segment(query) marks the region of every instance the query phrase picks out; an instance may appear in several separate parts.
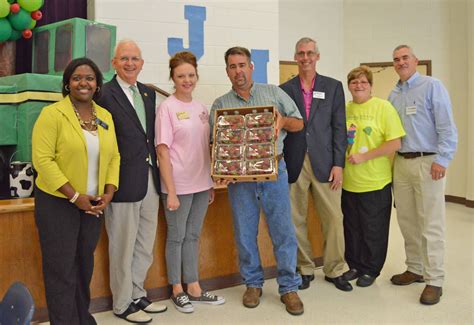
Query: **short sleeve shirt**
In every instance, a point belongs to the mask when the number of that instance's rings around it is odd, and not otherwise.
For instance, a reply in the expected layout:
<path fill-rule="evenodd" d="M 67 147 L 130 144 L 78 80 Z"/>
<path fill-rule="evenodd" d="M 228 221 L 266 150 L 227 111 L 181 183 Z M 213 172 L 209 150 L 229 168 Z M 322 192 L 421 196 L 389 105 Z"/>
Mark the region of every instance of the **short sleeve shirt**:
<path fill-rule="evenodd" d="M 299 119 L 303 119 L 294 101 L 280 88 L 274 85 L 268 84 L 263 84 L 253 83 L 250 93 L 250 98 L 246 100 L 240 96 L 233 90 L 232 90 L 215 100 L 212 106 L 211 113 L 216 109 L 225 108 L 234 108 L 254 106 L 272 106 L 276 107 L 281 115 L 287 117 L 294 117 Z M 277 141 L 277 154 L 281 154 L 283 150 L 283 142 L 287 133 L 285 129 L 281 129 Z M 211 123 L 214 121 L 211 117 Z"/>
<path fill-rule="evenodd" d="M 387 156 L 381 156 L 363 163 L 354 165 L 348 162 L 347 158 L 350 154 L 357 153 L 364 153 L 378 147 L 388 141 L 403 137 L 405 133 L 398 114 L 394 107 L 388 101 L 373 97 L 363 104 L 357 104 L 353 102 L 349 102 L 346 106 L 346 117 L 348 144 L 346 155 L 346 162 L 344 170 L 343 189 L 352 192 L 366 192 L 380 190 L 392 181 L 392 167 L 390 158 Z"/>
<path fill-rule="evenodd" d="M 210 130 L 208 109 L 200 103 L 194 100 L 188 103 L 180 101 L 176 97 L 172 95 L 162 102 L 157 109 L 155 126 L 156 132 L 155 145 L 164 144 L 169 148 L 170 158 L 173 170 L 172 174 L 176 189 L 176 193 L 179 195 L 195 193 L 210 189 L 213 185 L 210 175 L 210 157 L 209 142 Z M 162 180 L 162 192 L 167 193 L 169 192 Z"/>

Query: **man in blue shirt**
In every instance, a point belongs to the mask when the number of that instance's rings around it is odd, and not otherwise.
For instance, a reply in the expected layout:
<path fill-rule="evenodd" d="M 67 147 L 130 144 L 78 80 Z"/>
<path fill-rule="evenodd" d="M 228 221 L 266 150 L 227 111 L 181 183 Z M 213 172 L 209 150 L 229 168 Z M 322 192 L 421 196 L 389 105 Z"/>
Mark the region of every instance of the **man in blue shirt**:
<path fill-rule="evenodd" d="M 400 79 L 388 99 L 398 111 L 406 133 L 402 140 L 402 146 L 394 160 L 394 195 L 399 225 L 405 241 L 406 260 L 407 270 L 390 278 L 394 285 L 406 285 L 416 282 L 426 282 L 426 286 L 420 298 L 422 304 L 432 305 L 438 303 L 442 294 L 442 287 L 444 279 L 445 219 L 445 202 L 444 195 L 446 170 L 455 153 L 457 144 L 457 131 L 453 119 L 450 99 L 447 90 L 439 80 L 419 74 L 416 69 L 418 60 L 410 47 L 406 45 L 400 45 L 393 50 L 394 67 Z"/>
<path fill-rule="evenodd" d="M 284 303 L 288 312 L 293 315 L 301 315 L 304 311 L 303 305 L 297 293 L 298 287 L 301 283 L 301 277 L 296 273 L 297 241 L 291 218 L 288 179 L 285 161 L 282 159 L 283 143 L 287 131 L 294 132 L 303 129 L 303 121 L 296 105 L 286 93 L 278 87 L 273 85 L 254 83 L 252 79 L 253 66 L 250 53 L 245 47 L 232 47 L 225 52 L 226 71 L 233 88 L 228 92 L 214 101 L 211 111 L 211 124 L 213 120 L 214 110 L 221 108 L 231 108 L 255 106 L 274 106 L 277 110 L 276 129 L 277 133 L 278 177 L 276 181 L 262 182 L 247 182 L 228 184 L 228 194 L 232 209 L 235 238 L 239 252 L 240 272 L 247 287 L 243 300 L 244 307 L 253 308 L 258 306 L 264 280 L 264 275 L 259 255 L 257 240 L 260 215 L 260 209 L 264 210 L 277 264 L 277 280 L 279 287 L 280 300 Z"/>

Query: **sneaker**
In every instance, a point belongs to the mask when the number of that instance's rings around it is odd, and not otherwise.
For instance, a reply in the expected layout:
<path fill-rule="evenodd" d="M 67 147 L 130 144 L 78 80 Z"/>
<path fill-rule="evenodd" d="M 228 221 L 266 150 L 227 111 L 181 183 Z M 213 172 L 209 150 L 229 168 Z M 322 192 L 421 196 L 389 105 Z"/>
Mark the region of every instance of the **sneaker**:
<path fill-rule="evenodd" d="M 193 303 L 207 304 L 216 305 L 220 305 L 225 303 L 225 298 L 221 296 L 214 295 L 206 291 L 202 290 L 201 295 L 198 297 L 193 296 L 189 294 L 188 295 L 190 302 Z"/>
<path fill-rule="evenodd" d="M 192 303 L 191 303 L 187 294 L 183 292 L 180 292 L 175 298 L 172 294 L 171 299 L 176 309 L 181 312 L 186 313 L 192 313 L 194 310 Z"/>

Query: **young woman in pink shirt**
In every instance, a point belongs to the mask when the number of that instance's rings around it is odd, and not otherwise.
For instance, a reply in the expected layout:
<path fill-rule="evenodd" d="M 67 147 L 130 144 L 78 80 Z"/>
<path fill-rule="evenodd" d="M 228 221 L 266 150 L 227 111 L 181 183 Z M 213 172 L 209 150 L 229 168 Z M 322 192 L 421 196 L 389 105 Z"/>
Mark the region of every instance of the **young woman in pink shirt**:
<path fill-rule="evenodd" d="M 159 164 L 162 189 L 162 198 L 164 203 L 167 226 L 166 254 L 168 281 L 172 286 L 173 291 L 171 299 L 177 309 L 182 312 L 187 313 L 194 312 L 193 304 L 202 303 L 219 305 L 224 303 L 225 299 L 201 289 L 198 280 L 199 239 L 208 204 L 212 203 L 214 199 L 213 183 L 210 174 L 210 157 L 209 148 L 210 130 L 208 109 L 204 105 L 192 99 L 192 93 L 198 80 L 196 57 L 190 52 L 177 52 L 169 61 L 170 77 L 173 81 L 175 86 L 175 92 L 159 105 L 156 114 L 156 139 L 155 143 Z M 187 283 L 187 292 L 183 291 L 182 282 Z"/>

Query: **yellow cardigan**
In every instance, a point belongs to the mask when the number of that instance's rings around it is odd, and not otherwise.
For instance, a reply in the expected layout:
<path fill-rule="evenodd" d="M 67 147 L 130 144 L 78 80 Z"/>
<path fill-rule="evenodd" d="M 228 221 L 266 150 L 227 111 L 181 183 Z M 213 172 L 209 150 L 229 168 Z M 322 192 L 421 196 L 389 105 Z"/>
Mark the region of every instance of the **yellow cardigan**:
<path fill-rule="evenodd" d="M 32 158 L 34 167 L 38 173 L 36 184 L 43 192 L 59 197 L 66 197 L 57 189 L 69 182 L 75 190 L 82 194 L 87 192 L 88 161 L 86 140 L 82 129 L 76 116 L 69 95 L 62 100 L 43 109 L 34 125 L 32 137 Z M 108 125 L 108 130 L 98 124 L 99 151 L 98 195 L 103 194 L 105 185 L 110 184 L 115 185 L 118 189 L 119 177 L 120 159 L 112 116 L 108 111 L 94 103 L 97 117 Z"/>

